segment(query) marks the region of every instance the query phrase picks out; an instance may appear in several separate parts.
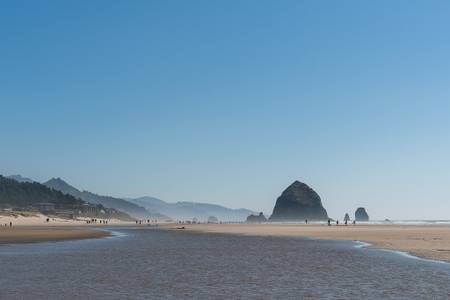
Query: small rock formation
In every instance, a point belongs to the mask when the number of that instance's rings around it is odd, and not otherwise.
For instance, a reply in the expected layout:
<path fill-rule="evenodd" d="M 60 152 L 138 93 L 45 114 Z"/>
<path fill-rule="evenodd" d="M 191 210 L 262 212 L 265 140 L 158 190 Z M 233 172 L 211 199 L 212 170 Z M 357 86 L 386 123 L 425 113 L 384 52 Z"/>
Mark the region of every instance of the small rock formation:
<path fill-rule="evenodd" d="M 346 222 L 350 221 L 350 218 L 348 213 L 346 213 L 344 218 L 344 222 L 345 222 L 348 221 Z"/>
<path fill-rule="evenodd" d="M 218 221 L 217 217 L 213 216 L 210 216 L 209 218 L 208 216 L 207 223 L 212 224 L 217 224 L 219 223 L 219 219 Z"/>
<path fill-rule="evenodd" d="M 328 216 L 326 211 L 322 204 L 320 197 L 314 190 L 304 183 L 296 181 L 285 190 L 277 200 L 272 214 L 269 220 L 272 221 L 293 221 L 316 220 L 328 220 Z"/>
<path fill-rule="evenodd" d="M 267 219 L 261 211 L 259 214 L 260 215 L 254 215 L 252 214 L 247 217 L 246 222 L 249 223 L 258 223 L 267 222 Z"/>
<path fill-rule="evenodd" d="M 358 221 L 369 221 L 369 216 L 366 211 L 365 208 L 361 207 L 360 207 L 356 210 L 355 215 L 355 220 Z"/>

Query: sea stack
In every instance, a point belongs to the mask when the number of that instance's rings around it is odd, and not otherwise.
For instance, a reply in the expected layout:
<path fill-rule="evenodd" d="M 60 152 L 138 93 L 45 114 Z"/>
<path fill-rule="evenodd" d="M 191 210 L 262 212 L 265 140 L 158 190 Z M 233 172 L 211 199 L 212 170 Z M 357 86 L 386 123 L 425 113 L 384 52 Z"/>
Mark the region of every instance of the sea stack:
<path fill-rule="evenodd" d="M 207 220 L 207 223 L 210 224 L 218 224 L 219 222 L 218 218 L 214 216 L 209 216 Z"/>
<path fill-rule="evenodd" d="M 369 216 L 366 211 L 365 208 L 361 207 L 357 209 L 355 213 L 355 220 L 358 221 L 369 221 Z"/>
<path fill-rule="evenodd" d="M 344 221 L 346 222 L 350 221 L 350 218 L 348 213 L 346 213 L 344 217 Z"/>
<path fill-rule="evenodd" d="M 304 183 L 296 181 L 286 188 L 277 200 L 272 214 L 269 220 L 272 221 L 290 221 L 321 220 L 327 220 L 328 218 L 327 212 L 322 205 L 321 198 L 314 190 Z"/>
<path fill-rule="evenodd" d="M 249 223 L 260 223 L 267 222 L 267 219 L 261 211 L 259 214 L 260 215 L 254 215 L 252 214 L 247 217 L 246 222 Z"/>

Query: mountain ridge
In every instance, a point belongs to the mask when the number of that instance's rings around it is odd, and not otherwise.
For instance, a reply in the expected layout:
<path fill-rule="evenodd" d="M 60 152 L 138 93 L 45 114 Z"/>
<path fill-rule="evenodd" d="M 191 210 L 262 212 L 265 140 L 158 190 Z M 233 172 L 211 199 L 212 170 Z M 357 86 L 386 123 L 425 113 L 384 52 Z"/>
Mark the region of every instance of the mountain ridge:
<path fill-rule="evenodd" d="M 151 196 L 145 196 L 128 200 L 142 206 L 151 211 L 158 211 L 174 219 L 185 220 L 191 220 L 195 218 L 201 221 L 207 221 L 210 216 L 215 216 L 221 221 L 245 221 L 248 216 L 257 212 L 244 208 L 234 209 L 217 204 L 204 203 L 200 202 L 180 201 L 174 203 L 165 201 Z"/>
<path fill-rule="evenodd" d="M 169 219 L 168 217 L 157 212 L 151 212 L 143 207 L 131 202 L 124 199 L 107 196 L 99 195 L 85 190 L 81 191 L 76 188 L 60 178 L 53 178 L 43 183 L 46 186 L 62 192 L 79 198 L 87 202 L 104 205 L 105 207 L 109 207 L 117 209 L 126 213 L 135 218 L 140 219 L 157 219 L 162 220 Z"/>
<path fill-rule="evenodd" d="M 35 182 L 35 181 L 29 178 L 21 176 L 20 174 L 16 174 L 18 175 L 13 175 L 5 176 L 6 178 L 13 179 L 19 182 L 26 182 L 30 183 Z"/>

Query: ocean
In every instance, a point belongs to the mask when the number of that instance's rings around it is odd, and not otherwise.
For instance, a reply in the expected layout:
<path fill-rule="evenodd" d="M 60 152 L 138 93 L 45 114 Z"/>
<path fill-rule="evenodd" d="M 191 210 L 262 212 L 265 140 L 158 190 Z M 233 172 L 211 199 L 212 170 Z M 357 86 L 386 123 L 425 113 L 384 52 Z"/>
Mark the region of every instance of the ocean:
<path fill-rule="evenodd" d="M 112 229 L 116 235 L 109 238 L 0 246 L 0 299 L 73 299 L 77 298 L 92 299 L 450 299 L 450 264 L 416 259 L 390 251 L 377 250 L 364 247 L 357 243 L 344 241 L 326 241 L 287 237 L 265 237 L 171 231 L 139 227 L 135 228 Z"/>

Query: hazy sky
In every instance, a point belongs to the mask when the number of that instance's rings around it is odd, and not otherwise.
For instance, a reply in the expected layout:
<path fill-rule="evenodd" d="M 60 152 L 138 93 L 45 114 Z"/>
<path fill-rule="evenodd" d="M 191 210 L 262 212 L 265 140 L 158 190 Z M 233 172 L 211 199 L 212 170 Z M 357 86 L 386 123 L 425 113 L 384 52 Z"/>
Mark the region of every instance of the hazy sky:
<path fill-rule="evenodd" d="M 358 206 L 365 206 L 374 219 L 450 219 L 450 1 L 286 1 L 109 1 L 1 1 L 0 9 L 0 174 L 21 174 L 40 181 L 59 176 L 77 187 L 103 194 L 128 197 L 150 195 L 169 201 L 200 201 L 271 212 L 276 198 L 294 179 L 304 181 L 319 193 L 330 215 L 342 219 L 345 212 L 353 213 Z"/>

